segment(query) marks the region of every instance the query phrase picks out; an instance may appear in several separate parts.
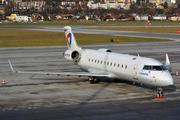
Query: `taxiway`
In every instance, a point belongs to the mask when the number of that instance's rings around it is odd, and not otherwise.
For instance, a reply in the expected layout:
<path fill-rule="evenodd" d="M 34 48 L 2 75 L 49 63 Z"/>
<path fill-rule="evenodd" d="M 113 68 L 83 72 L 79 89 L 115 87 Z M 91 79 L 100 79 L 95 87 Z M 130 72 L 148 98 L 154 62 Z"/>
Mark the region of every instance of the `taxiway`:
<path fill-rule="evenodd" d="M 70 119 L 77 120 L 82 120 L 117 119 L 143 119 L 147 120 L 156 119 L 169 119 L 178 120 L 180 117 L 179 110 L 180 112 L 180 77 L 175 75 L 175 71 L 180 69 L 180 48 L 179 50 L 180 42 L 132 42 L 128 43 L 122 42 L 124 43 L 104 43 L 91 45 L 81 46 L 84 49 L 89 49 L 108 48 L 115 52 L 136 55 L 138 52 L 141 56 L 155 58 L 165 64 L 165 54 L 168 53 L 171 64 L 168 68 L 170 71 L 174 79 L 174 86 L 171 86 L 164 88 L 164 93 L 166 97 L 162 99 L 154 98 L 157 88 L 150 86 L 137 84 L 133 85 L 131 82 L 125 81 L 118 83 L 114 83 L 112 79 L 100 79 L 100 83 L 91 85 L 86 77 L 63 76 L 28 74 L 17 74 L 12 72 L 9 66 L 8 59 L 10 59 L 15 70 L 60 71 L 82 71 L 79 67 L 63 58 L 63 53 L 68 47 L 50 47 L 4 48 L 0 48 L 0 73 L 1 79 L 5 78 L 6 85 L 0 85 L 0 119 L 5 120 L 30 120 L 34 119 L 39 120 L 57 120 L 61 119 L 66 120 Z"/>

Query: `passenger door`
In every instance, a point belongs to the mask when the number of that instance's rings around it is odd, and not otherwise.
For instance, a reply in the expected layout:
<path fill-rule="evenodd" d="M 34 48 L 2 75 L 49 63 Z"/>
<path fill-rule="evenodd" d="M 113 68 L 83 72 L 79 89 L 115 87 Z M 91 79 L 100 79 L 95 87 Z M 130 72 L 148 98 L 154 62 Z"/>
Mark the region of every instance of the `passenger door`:
<path fill-rule="evenodd" d="M 137 66 L 139 65 L 135 64 L 134 63 L 132 72 L 133 76 L 133 80 L 134 79 L 138 80 L 137 71 Z"/>

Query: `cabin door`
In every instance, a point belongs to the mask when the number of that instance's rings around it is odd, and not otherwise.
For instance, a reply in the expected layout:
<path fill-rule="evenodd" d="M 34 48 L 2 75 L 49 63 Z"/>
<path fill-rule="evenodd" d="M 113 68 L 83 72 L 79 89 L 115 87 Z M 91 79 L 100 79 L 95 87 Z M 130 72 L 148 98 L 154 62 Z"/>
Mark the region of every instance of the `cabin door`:
<path fill-rule="evenodd" d="M 137 73 L 137 66 L 139 65 L 135 64 L 134 63 L 132 72 L 133 76 L 133 80 L 134 79 L 138 80 Z"/>

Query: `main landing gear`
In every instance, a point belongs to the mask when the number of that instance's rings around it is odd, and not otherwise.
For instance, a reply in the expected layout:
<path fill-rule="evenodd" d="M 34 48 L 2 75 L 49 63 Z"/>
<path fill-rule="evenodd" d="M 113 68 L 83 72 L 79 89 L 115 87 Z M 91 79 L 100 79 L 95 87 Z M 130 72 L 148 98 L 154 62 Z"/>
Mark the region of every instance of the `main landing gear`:
<path fill-rule="evenodd" d="M 96 83 L 98 83 L 99 82 L 97 78 L 93 77 L 89 77 L 89 81 L 91 84 Z"/>
<path fill-rule="evenodd" d="M 154 97 L 159 98 L 165 98 L 165 95 L 164 97 L 162 90 L 163 92 L 163 88 L 162 87 L 158 87 L 157 91 L 157 95 Z"/>

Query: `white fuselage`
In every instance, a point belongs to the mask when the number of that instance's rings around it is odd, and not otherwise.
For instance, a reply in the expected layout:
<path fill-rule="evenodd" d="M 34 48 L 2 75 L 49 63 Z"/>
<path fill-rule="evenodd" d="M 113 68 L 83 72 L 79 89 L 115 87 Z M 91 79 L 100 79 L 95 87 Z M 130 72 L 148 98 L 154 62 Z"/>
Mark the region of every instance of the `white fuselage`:
<path fill-rule="evenodd" d="M 91 73 L 107 73 L 109 74 L 109 78 L 119 79 L 128 80 L 134 82 L 145 84 L 153 86 L 162 87 L 166 86 L 173 85 L 173 80 L 168 70 L 158 70 L 160 71 L 154 70 L 145 70 L 143 69 L 144 65 L 157 66 L 162 66 L 162 63 L 154 59 L 136 56 L 129 55 L 116 53 L 107 52 L 87 49 L 88 50 L 81 50 L 77 51 L 81 54 L 81 57 L 77 65 Z"/>

